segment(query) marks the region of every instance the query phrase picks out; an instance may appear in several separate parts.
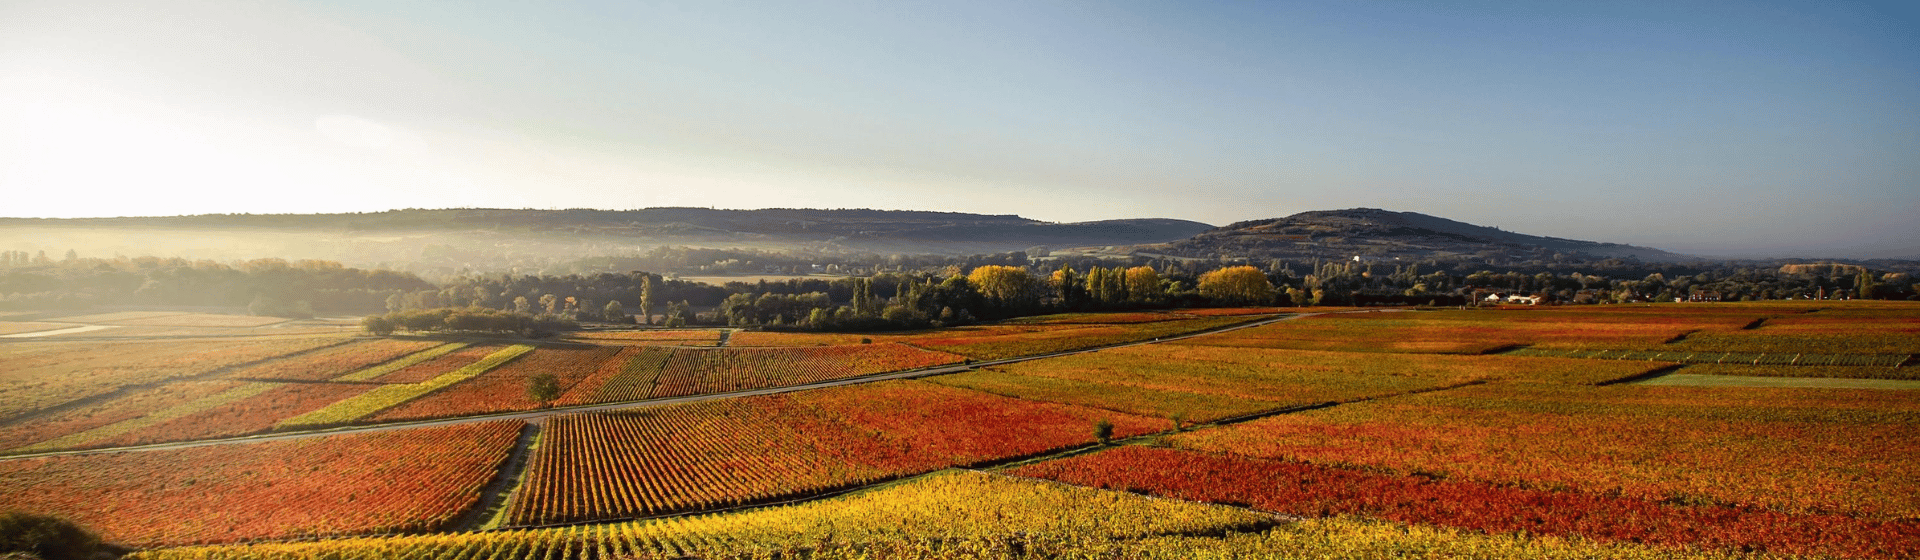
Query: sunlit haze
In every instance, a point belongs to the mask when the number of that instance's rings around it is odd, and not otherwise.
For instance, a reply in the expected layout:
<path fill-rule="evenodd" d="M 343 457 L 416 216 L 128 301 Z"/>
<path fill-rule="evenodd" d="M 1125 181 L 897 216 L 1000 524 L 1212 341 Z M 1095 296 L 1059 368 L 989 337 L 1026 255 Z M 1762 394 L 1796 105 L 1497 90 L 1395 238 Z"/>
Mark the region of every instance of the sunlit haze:
<path fill-rule="evenodd" d="M 1056 222 L 1164 216 L 1217 224 L 1360 206 L 1412 211 L 1537 235 L 1652 246 L 1692 255 L 1920 257 L 1920 40 L 1912 7 L 1854 2 L 531 2 L 249 1 L 85 2 L 22 0 L 0 4 L 0 217 L 67 217 L 378 211 L 399 208 L 635 208 L 660 206 L 914 209 L 1009 214 Z"/>

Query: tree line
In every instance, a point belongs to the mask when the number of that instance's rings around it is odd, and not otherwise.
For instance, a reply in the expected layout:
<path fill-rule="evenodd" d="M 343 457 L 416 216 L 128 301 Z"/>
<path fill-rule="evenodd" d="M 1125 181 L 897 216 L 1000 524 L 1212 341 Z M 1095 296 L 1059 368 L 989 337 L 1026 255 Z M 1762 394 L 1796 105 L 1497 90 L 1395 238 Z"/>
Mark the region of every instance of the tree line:
<path fill-rule="evenodd" d="M 256 314 L 298 316 L 314 313 L 390 314 L 449 309 L 432 320 L 393 314 L 396 329 L 467 329 L 429 324 L 502 325 L 504 332 L 569 322 L 634 322 L 659 325 L 716 324 L 786 329 L 871 330 L 941 326 L 1051 312 L 1251 305 L 1462 305 L 1496 293 L 1534 296 L 1548 302 L 1574 304 L 1707 299 L 1719 301 L 1830 298 L 1915 299 L 1920 289 L 1910 272 L 1878 270 L 1855 264 L 1651 263 L 1613 260 L 1585 269 L 1535 268 L 1474 270 L 1459 263 L 1140 258 L 1120 262 L 1083 257 L 1031 258 L 1023 252 L 901 262 L 864 275 L 833 278 L 809 277 L 709 285 L 642 271 L 555 275 L 466 275 L 435 285 L 408 273 L 350 268 L 331 261 L 260 259 L 228 263 L 156 257 L 86 258 L 0 250 L 0 309 L 64 309 L 106 305 L 244 306 Z M 664 250 L 659 258 L 695 254 Z"/>
<path fill-rule="evenodd" d="M 932 270 L 880 273 L 865 277 L 807 278 L 690 286 L 647 273 L 471 280 L 472 286 L 517 286 L 558 291 L 514 298 L 511 310 L 596 322 L 637 310 L 643 323 L 714 324 L 775 329 L 860 331 L 946 326 L 1052 312 L 1258 305 L 1297 306 L 1334 305 L 1460 305 L 1482 300 L 1489 294 L 1528 295 L 1552 303 L 1610 303 L 1704 299 L 1716 301 L 1833 298 L 1913 299 L 1919 288 L 1908 273 L 1872 271 L 1858 265 L 1790 265 L 1771 269 L 1743 268 L 1704 269 L 1688 274 L 1651 273 L 1640 277 L 1619 278 L 1581 272 L 1517 272 L 1429 270 L 1418 264 L 1382 265 L 1351 261 L 1301 263 L 1270 261 L 1261 266 L 1214 262 L 1152 263 L 1117 266 L 1017 259 L 1028 264 L 950 265 Z M 468 285 L 442 287 L 458 293 Z"/>
<path fill-rule="evenodd" d="M 350 268 L 331 261 L 266 258 L 231 263 L 156 257 L 81 258 L 70 250 L 60 259 L 17 251 L 0 251 L 0 309 L 20 310 L 84 309 L 96 306 L 147 305 L 245 307 L 262 315 L 309 316 L 314 313 L 362 313 L 381 309 L 390 296 L 434 288 L 432 284 L 408 273 Z"/>

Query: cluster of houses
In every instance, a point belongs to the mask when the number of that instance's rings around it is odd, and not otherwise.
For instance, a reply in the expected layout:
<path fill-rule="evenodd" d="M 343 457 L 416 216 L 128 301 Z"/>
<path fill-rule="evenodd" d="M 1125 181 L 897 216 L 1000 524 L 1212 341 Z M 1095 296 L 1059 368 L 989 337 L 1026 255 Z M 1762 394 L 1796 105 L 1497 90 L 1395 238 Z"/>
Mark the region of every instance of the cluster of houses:
<path fill-rule="evenodd" d="M 1476 292 L 1474 299 L 1485 304 L 1507 304 L 1538 305 L 1552 301 L 1545 296 L 1502 292 Z M 1694 291 L 1685 296 L 1673 298 L 1675 302 L 1718 302 L 1723 300 L 1723 293 L 1716 291 Z M 1581 304 L 1599 303 L 1606 301 L 1606 292 L 1601 290 L 1583 289 L 1574 295 L 1572 303 Z M 1646 296 L 1635 294 L 1625 301 L 1632 303 L 1653 301 L 1652 296 Z"/>
<path fill-rule="evenodd" d="M 1486 303 L 1492 303 L 1497 304 L 1501 303 L 1512 304 L 1537 305 L 1541 303 L 1544 298 L 1537 296 L 1531 296 L 1496 292 L 1485 295 L 1481 300 Z"/>

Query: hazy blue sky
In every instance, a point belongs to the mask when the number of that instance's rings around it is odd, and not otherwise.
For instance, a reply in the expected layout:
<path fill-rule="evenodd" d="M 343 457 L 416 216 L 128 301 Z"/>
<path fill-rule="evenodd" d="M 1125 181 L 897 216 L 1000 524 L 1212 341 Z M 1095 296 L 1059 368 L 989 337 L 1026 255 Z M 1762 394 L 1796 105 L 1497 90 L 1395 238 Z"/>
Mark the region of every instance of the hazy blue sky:
<path fill-rule="evenodd" d="M 1920 18 L 1897 2 L 1195 2 L 734 2 L 0 1 L 0 216 L 87 216 L 372 211 L 406 207 L 856 207 L 1012 213 L 1053 222 L 1167 216 L 1217 224 L 1363 205 L 1424 213 L 1539 235 L 1647 245 L 1703 255 L 1920 256 Z"/>

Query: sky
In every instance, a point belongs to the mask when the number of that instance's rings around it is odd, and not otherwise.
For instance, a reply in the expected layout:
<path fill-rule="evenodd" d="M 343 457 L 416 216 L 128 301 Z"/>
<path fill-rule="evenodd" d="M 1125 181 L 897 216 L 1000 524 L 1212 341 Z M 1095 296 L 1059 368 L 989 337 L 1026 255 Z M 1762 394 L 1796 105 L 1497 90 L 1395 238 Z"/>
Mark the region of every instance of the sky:
<path fill-rule="evenodd" d="M 1225 2 L 1053 1 L 564 2 L 0 0 L 0 217 L 70 217 L 379 211 L 398 208 L 638 208 L 662 206 L 916 209 L 1019 215 L 1058 223 L 1149 216 L 1219 224 L 1362 206 L 1417 212 L 1535 235 L 1651 246 L 1700 256 L 1920 257 L 1920 11 L 1904 3 L 1692 1 L 1622 2 L 1454 1 Z"/>

